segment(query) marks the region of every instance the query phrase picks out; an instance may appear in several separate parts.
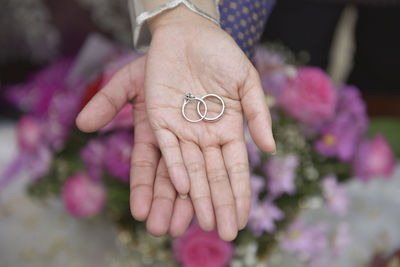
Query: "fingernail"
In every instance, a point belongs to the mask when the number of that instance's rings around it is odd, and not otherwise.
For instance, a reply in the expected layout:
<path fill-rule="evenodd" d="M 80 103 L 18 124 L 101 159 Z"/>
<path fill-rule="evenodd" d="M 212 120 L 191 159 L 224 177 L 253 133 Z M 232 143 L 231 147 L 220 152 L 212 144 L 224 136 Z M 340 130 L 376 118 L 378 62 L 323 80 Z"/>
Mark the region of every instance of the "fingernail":
<path fill-rule="evenodd" d="M 179 197 L 184 200 L 188 197 L 188 194 L 180 194 Z"/>

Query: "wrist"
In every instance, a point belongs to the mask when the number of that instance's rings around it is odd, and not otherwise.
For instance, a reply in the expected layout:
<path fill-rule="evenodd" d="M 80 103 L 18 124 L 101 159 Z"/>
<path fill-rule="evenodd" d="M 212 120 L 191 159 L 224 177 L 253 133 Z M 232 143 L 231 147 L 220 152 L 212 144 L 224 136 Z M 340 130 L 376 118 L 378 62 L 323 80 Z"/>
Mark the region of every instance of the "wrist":
<path fill-rule="evenodd" d="M 166 26 L 179 25 L 183 26 L 196 24 L 198 23 L 206 25 L 208 24 L 213 26 L 217 26 L 217 24 L 210 20 L 194 12 L 183 5 L 180 5 L 175 8 L 167 10 L 148 20 L 147 23 L 153 36 L 157 30 Z M 205 10 L 205 12 L 214 10 L 213 12 L 210 12 L 212 17 L 218 16 L 213 13 L 216 9 Z"/>
<path fill-rule="evenodd" d="M 176 29 L 175 33 L 182 33 L 182 29 L 188 29 L 183 31 L 184 36 L 189 31 L 193 31 L 194 27 L 201 27 L 209 25 L 219 28 L 219 13 L 218 4 L 219 0 L 128 0 L 133 28 L 133 41 L 135 48 L 143 52 L 147 51 L 149 45 L 156 32 L 162 32 L 167 35 Z M 158 31 L 161 27 L 165 30 Z"/>

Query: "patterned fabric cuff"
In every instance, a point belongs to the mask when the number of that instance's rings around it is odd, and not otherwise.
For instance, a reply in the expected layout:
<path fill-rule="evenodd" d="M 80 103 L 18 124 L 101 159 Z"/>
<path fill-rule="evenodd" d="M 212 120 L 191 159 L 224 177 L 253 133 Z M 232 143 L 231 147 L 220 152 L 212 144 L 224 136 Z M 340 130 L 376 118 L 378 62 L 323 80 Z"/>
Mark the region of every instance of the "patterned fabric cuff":
<path fill-rule="evenodd" d="M 151 34 L 148 26 L 146 22 L 149 19 L 167 10 L 175 8 L 182 4 L 192 11 L 210 20 L 219 25 L 219 13 L 218 4 L 219 0 L 201 1 L 177 0 L 129 0 L 129 5 L 131 20 L 133 27 L 133 37 L 134 47 L 138 50 L 144 52 L 146 51 L 151 40 Z"/>

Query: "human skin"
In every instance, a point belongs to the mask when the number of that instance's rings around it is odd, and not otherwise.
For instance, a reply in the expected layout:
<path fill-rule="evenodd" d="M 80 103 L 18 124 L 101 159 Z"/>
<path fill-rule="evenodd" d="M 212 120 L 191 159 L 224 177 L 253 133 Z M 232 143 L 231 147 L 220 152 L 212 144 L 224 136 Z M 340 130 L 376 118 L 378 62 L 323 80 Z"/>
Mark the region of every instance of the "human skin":
<path fill-rule="evenodd" d="M 131 181 L 131 208 L 133 216 L 139 220 L 147 220 L 148 231 L 158 236 L 167 232 L 175 236 L 183 233 L 189 223 L 194 210 L 201 228 L 209 232 L 217 226 L 220 237 L 224 240 L 230 241 L 236 237 L 237 231 L 246 227 L 251 203 L 250 176 L 244 136 L 244 116 L 246 117 L 252 137 L 259 148 L 266 153 L 272 153 L 276 150 L 271 128 L 271 122 L 258 75 L 253 66 L 231 37 L 212 22 L 182 7 L 179 7 L 161 14 L 148 22 L 152 33 L 152 40 L 147 56 L 140 59 L 142 63 L 133 62 L 122 69 L 100 93 L 93 98 L 77 118 L 77 126 L 84 131 L 94 131 L 109 122 L 126 102 L 133 99 L 135 124 L 135 143 L 132 156 Z M 183 118 L 181 111 L 184 96 L 187 91 L 198 97 L 211 93 L 219 95 L 224 99 L 226 106 L 225 114 L 217 122 L 208 122 L 190 123 Z M 213 117 L 219 113 L 221 105 L 208 100 L 208 116 Z M 177 198 L 175 190 L 181 195 L 190 194 L 188 199 Z M 144 94 L 139 91 L 144 84 Z M 160 162 L 159 148 L 163 158 Z"/>
<path fill-rule="evenodd" d="M 119 70 L 104 88 L 95 95 L 80 113 L 76 120 L 78 126 L 82 131 L 89 132 L 97 131 L 111 121 L 114 117 L 128 102 L 132 102 L 134 122 L 134 148 L 132 153 L 130 181 L 130 203 L 133 216 L 138 220 L 147 222 L 147 228 L 150 233 L 157 236 L 167 234 L 176 237 L 183 235 L 193 217 L 193 209 L 190 198 L 182 199 L 177 193 L 170 180 L 166 166 L 161 157 L 157 141 L 149 123 L 145 107 L 144 92 L 144 76 L 146 56 L 143 56 Z"/>

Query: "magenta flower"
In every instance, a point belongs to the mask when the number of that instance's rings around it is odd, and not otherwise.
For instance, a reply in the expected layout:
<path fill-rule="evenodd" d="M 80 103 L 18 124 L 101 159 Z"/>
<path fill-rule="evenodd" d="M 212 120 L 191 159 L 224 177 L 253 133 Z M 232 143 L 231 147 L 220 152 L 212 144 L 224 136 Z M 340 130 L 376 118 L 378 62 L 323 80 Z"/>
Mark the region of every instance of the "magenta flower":
<path fill-rule="evenodd" d="M 91 179 L 84 174 L 76 174 L 68 179 L 64 185 L 62 190 L 62 194 L 64 206 L 68 212 L 74 216 L 78 217 L 87 218 L 92 217 L 100 212 L 103 208 L 105 201 L 105 190 L 102 184 Z"/>
<path fill-rule="evenodd" d="M 45 124 L 46 129 L 45 136 L 47 141 L 51 148 L 55 150 L 59 150 L 63 148 L 66 140 L 72 128 L 75 124 L 75 119 L 78 114 L 78 108 L 80 100 L 76 94 L 71 92 L 61 92 L 55 94 L 49 107 L 48 114 L 48 118 Z"/>
<path fill-rule="evenodd" d="M 49 170 L 52 157 L 52 152 L 45 141 L 47 141 L 44 135 L 44 131 L 43 121 L 29 115 L 24 115 L 17 124 L 17 138 L 19 149 L 20 150 L 18 155 L 0 175 L 0 188 L 10 182 L 20 170 L 24 169 L 29 170 L 29 174 L 32 179 L 36 179 L 46 174 Z"/>
<path fill-rule="evenodd" d="M 19 148 L 24 151 L 31 151 L 29 152 L 35 151 L 42 145 L 43 141 L 43 126 L 41 122 L 33 116 L 25 115 L 18 121 L 17 130 L 17 137 Z"/>
<path fill-rule="evenodd" d="M 331 157 L 337 157 L 343 161 L 348 161 L 352 159 L 361 139 L 364 136 L 368 126 L 368 119 L 366 111 L 366 107 L 357 88 L 348 86 L 343 88 L 340 92 L 336 116 L 333 120 L 322 126 L 320 130 L 321 138 L 316 142 L 315 147 L 316 151 L 323 155 Z"/>
<path fill-rule="evenodd" d="M 183 236 L 173 241 L 173 248 L 176 259 L 185 267 L 223 267 L 228 265 L 232 257 L 234 248 L 232 243 L 226 242 L 220 239 L 216 230 L 209 232 L 204 231 L 194 222 Z"/>
<path fill-rule="evenodd" d="M 72 66 L 72 60 L 68 59 L 64 59 L 51 65 L 35 74 L 26 84 L 14 86 L 9 91 L 8 89 L 7 98 L 22 110 L 38 117 L 47 117 L 48 112 L 55 93 L 65 90 L 65 80 Z"/>
<path fill-rule="evenodd" d="M 258 201 L 258 199 L 253 198 L 253 202 L 251 208 L 249 219 L 249 226 L 252 231 L 256 236 L 260 236 L 264 231 L 271 233 L 276 230 L 275 222 L 284 219 L 284 213 L 276 206 L 272 202 L 268 200 Z"/>
<path fill-rule="evenodd" d="M 47 139 L 46 141 L 43 122 L 29 115 L 23 116 L 18 123 L 17 130 L 17 136 L 20 152 L 21 167 L 25 169 L 29 170 L 29 174 L 32 179 L 36 179 L 46 174 L 49 170 L 52 157 L 52 153 L 50 149 L 47 144 Z"/>
<path fill-rule="evenodd" d="M 82 149 L 80 154 L 82 159 L 85 163 L 90 179 L 91 178 L 95 180 L 100 180 L 103 172 L 104 159 L 105 155 L 105 146 L 104 141 L 97 139 L 93 139 L 95 140 L 92 140 Z"/>
<path fill-rule="evenodd" d="M 347 212 L 348 202 L 344 189 L 340 184 L 339 185 L 335 176 L 331 175 L 332 176 L 328 176 L 323 179 L 322 184 L 323 194 L 328 206 L 331 210 L 339 215 L 343 215 Z"/>
<path fill-rule="evenodd" d="M 393 153 L 389 145 L 383 135 L 379 135 L 371 140 L 367 140 L 361 143 L 353 161 L 353 169 L 356 176 L 360 179 L 364 181 L 368 181 L 374 176 L 383 176 L 390 177 L 393 173 L 395 169 L 395 158 Z"/>
<path fill-rule="evenodd" d="M 282 90 L 282 91 L 277 100 L 278 103 L 286 112 L 306 125 L 317 126 L 333 117 L 335 111 L 337 100 L 337 93 L 329 77 L 320 69 L 312 67 L 304 67 L 299 70 L 296 78 L 288 80 Z"/>
<path fill-rule="evenodd" d="M 12 87 L 7 95 L 8 99 L 23 111 L 34 117 L 43 121 L 42 127 L 47 130 L 43 132 L 43 140 L 51 149 L 60 150 L 63 146 L 65 140 L 68 135 L 70 128 L 74 125 L 74 121 L 78 111 L 79 95 L 75 92 L 70 91 L 66 84 L 66 80 L 71 69 L 73 61 L 69 59 L 65 59 L 50 65 L 50 66 L 38 72 L 25 84 Z"/>
<path fill-rule="evenodd" d="M 288 155 L 283 158 L 273 157 L 263 166 L 267 176 L 269 193 L 271 194 L 271 197 L 275 197 L 279 196 L 284 193 L 291 194 L 295 193 L 296 188 L 295 187 L 296 170 L 299 163 L 299 161 L 297 157 L 293 155 Z"/>
<path fill-rule="evenodd" d="M 328 247 L 328 243 L 325 225 L 320 225 L 309 227 L 305 226 L 301 221 L 297 221 L 291 225 L 283 239 L 281 240 L 280 245 L 283 249 L 291 253 L 295 253 L 299 254 L 307 259 L 312 259 Z"/>
<path fill-rule="evenodd" d="M 104 156 L 105 165 L 109 173 L 124 182 L 128 182 L 129 180 L 130 163 L 131 155 L 133 144 L 133 134 L 126 131 L 117 132 L 109 136 L 105 144 L 105 150 L 106 152 Z"/>

